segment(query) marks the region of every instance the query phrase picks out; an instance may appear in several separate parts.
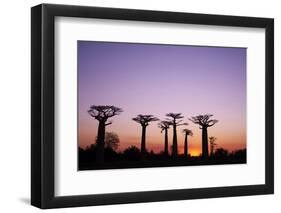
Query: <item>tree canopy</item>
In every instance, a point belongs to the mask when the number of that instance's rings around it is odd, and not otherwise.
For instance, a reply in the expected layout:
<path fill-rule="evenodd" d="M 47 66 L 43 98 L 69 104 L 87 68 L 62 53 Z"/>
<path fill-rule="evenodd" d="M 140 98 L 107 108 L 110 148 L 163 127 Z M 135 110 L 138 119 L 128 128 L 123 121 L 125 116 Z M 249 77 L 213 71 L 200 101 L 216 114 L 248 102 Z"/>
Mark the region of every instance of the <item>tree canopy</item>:
<path fill-rule="evenodd" d="M 193 132 L 189 129 L 183 129 L 182 132 L 187 135 L 192 136 L 193 134 Z"/>
<path fill-rule="evenodd" d="M 154 121 L 158 121 L 159 119 L 156 117 L 152 115 L 146 115 L 140 114 L 136 116 L 137 117 L 132 118 L 132 120 L 142 125 L 143 126 L 148 126 L 150 122 Z"/>
<path fill-rule="evenodd" d="M 158 126 L 161 130 L 162 133 L 164 130 L 170 129 L 169 128 L 172 124 L 172 122 L 170 121 L 162 121 L 158 123 Z"/>
<path fill-rule="evenodd" d="M 89 114 L 93 117 L 99 121 L 107 121 L 107 119 L 116 115 L 120 115 L 119 114 L 124 111 L 121 108 L 113 106 L 114 105 L 92 105 L 88 111 Z"/>
<path fill-rule="evenodd" d="M 202 127 L 210 127 L 217 123 L 219 121 L 215 119 L 209 119 L 214 115 L 210 114 L 206 114 L 204 115 L 200 115 L 191 117 L 189 120 L 196 124 L 200 125 Z"/>
<path fill-rule="evenodd" d="M 171 122 L 172 122 L 173 125 L 178 126 L 184 125 L 188 125 L 188 123 L 184 122 L 186 123 L 181 123 L 184 121 L 181 119 L 185 117 L 181 114 L 183 113 L 167 113 L 166 116 L 170 118 L 166 119 Z M 180 119 L 182 120 L 177 120 Z"/>

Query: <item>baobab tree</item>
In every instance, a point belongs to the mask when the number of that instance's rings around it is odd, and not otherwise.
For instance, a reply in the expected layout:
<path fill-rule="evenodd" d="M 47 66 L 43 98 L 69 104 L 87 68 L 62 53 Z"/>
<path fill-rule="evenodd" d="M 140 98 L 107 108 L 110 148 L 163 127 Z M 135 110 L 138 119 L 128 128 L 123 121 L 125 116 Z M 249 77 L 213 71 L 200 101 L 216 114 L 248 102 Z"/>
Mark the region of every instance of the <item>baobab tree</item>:
<path fill-rule="evenodd" d="M 192 117 L 188 120 L 191 120 L 193 123 L 198 124 L 200 129 L 202 129 L 202 157 L 203 159 L 207 159 L 208 157 L 208 136 L 207 129 L 212 126 L 218 122 L 218 120 L 212 119 L 210 118 L 214 115 L 210 114 L 206 114 L 204 115 L 200 115 Z"/>
<path fill-rule="evenodd" d="M 183 129 L 184 137 L 185 135 L 184 146 L 184 156 L 187 157 L 188 157 L 188 136 L 192 136 L 193 134 L 193 132 L 191 130 L 187 129 Z"/>
<path fill-rule="evenodd" d="M 183 120 L 178 120 L 184 118 L 181 113 L 169 113 L 165 115 L 170 118 L 167 120 L 170 121 L 172 123 L 173 129 L 173 139 L 172 152 L 172 156 L 173 158 L 177 158 L 178 154 L 177 139 L 177 129 L 176 131 L 177 126 L 185 125 L 189 125 L 187 123 L 183 123 L 182 124 Z"/>
<path fill-rule="evenodd" d="M 161 134 L 164 130 L 164 155 L 167 156 L 168 156 L 168 130 L 169 128 L 172 124 L 172 122 L 168 121 L 161 121 L 158 125 L 158 126 L 161 130 Z"/>
<path fill-rule="evenodd" d="M 104 157 L 105 137 L 105 127 L 112 124 L 112 122 L 107 120 L 112 117 L 120 114 L 120 113 L 124 111 L 120 108 L 114 106 L 108 105 L 92 105 L 88 111 L 89 114 L 99 122 L 98 129 L 97 139 L 96 144 L 96 162 L 99 163 L 103 163 L 104 161 Z"/>
<path fill-rule="evenodd" d="M 218 139 L 215 137 L 209 137 L 210 149 L 210 156 L 213 156 L 214 155 L 214 151 L 216 150 L 214 150 L 216 145 L 218 145 L 214 142 Z"/>
<path fill-rule="evenodd" d="M 146 153 L 146 128 L 149 124 L 151 122 L 160 120 L 158 118 L 152 115 L 144 115 L 140 114 L 136 117 L 132 118 L 132 120 L 140 124 L 141 124 L 142 128 L 141 145 L 141 152 L 142 158 L 144 158 Z"/>

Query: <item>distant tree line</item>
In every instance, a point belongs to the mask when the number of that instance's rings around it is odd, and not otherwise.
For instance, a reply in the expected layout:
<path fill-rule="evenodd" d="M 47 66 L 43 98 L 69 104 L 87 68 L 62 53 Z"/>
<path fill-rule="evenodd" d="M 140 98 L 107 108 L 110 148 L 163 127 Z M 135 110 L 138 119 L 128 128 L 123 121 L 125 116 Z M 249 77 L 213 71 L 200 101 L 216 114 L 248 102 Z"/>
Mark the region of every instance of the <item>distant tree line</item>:
<path fill-rule="evenodd" d="M 105 146 L 104 153 L 104 160 L 106 163 L 110 163 L 111 167 L 109 168 L 127 168 L 128 164 L 122 162 L 139 162 L 141 167 L 143 167 L 143 163 L 156 162 L 153 164 L 161 165 L 168 165 L 172 162 L 174 165 L 178 165 L 178 163 L 184 163 L 184 165 L 205 165 L 209 164 L 212 165 L 217 164 L 240 163 L 246 163 L 246 149 L 238 150 L 230 152 L 226 149 L 220 148 L 215 149 L 214 153 L 206 160 L 202 159 L 202 155 L 197 156 L 193 156 L 189 154 L 187 156 L 183 153 L 178 155 L 177 160 L 173 159 L 172 156 L 167 156 L 164 152 L 156 153 L 152 150 L 146 153 L 146 159 L 144 162 L 142 156 L 141 151 L 137 146 L 131 145 L 125 149 L 121 151 L 121 150 L 118 151 L 109 146 Z M 93 169 L 100 165 L 101 166 L 105 164 L 96 164 L 96 144 L 92 144 L 83 149 L 79 148 L 79 159 L 78 163 L 79 169 L 85 170 L 86 169 Z M 159 164 L 157 162 L 161 162 Z"/>

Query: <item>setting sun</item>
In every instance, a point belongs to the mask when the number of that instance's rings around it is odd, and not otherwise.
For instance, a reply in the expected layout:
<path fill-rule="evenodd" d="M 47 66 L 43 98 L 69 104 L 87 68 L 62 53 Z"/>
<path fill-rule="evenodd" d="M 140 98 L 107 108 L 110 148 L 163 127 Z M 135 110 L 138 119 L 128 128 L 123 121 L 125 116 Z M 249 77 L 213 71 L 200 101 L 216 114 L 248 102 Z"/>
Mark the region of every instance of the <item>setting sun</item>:
<path fill-rule="evenodd" d="M 191 154 L 189 155 L 195 157 L 200 156 L 201 152 L 200 150 L 190 150 L 189 154 Z"/>

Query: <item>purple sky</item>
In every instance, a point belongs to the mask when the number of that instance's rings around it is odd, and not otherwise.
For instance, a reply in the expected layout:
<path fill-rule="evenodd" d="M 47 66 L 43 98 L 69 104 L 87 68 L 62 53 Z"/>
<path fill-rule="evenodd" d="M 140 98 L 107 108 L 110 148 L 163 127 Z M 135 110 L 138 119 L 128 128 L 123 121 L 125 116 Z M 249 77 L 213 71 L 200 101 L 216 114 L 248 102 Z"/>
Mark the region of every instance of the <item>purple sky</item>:
<path fill-rule="evenodd" d="M 121 149 L 131 144 L 139 146 L 141 127 L 130 119 L 138 114 L 152 114 L 161 119 L 165 119 L 165 114 L 169 112 L 181 112 L 189 124 L 188 128 L 193 130 L 195 136 L 191 139 L 190 146 L 195 150 L 201 150 L 201 134 L 199 128 L 187 120 L 191 116 L 208 113 L 214 114 L 214 118 L 218 119 L 219 123 L 209 129 L 209 136 L 214 136 L 218 138 L 217 142 L 219 146 L 231 149 L 246 148 L 246 48 L 232 48 L 189 46 L 122 43 L 86 41 L 78 41 L 78 45 L 79 121 L 79 145 L 83 147 L 95 142 L 98 122 L 89 116 L 87 111 L 91 105 L 114 105 L 122 108 L 124 112 L 120 115 L 113 118 L 113 124 L 107 127 L 107 131 L 114 131 L 120 136 Z M 163 146 L 163 137 L 155 121 L 147 129 L 147 147 L 159 151 Z M 181 128 L 178 129 L 179 147 L 183 142 Z M 170 142 L 172 138 L 170 134 Z"/>

